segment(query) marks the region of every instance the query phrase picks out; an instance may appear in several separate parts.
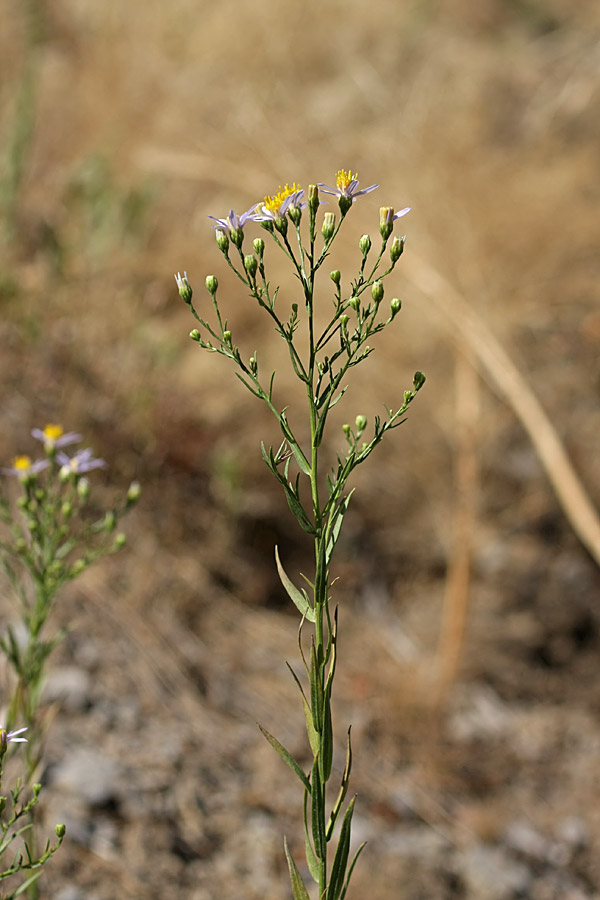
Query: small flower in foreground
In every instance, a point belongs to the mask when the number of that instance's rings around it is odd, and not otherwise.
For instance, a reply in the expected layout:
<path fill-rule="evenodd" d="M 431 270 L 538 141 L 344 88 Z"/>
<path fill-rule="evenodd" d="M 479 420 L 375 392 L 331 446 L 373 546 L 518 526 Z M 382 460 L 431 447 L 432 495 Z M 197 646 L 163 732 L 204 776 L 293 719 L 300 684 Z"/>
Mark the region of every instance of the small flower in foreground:
<path fill-rule="evenodd" d="M 18 477 L 22 480 L 26 480 L 35 475 L 49 465 L 49 461 L 45 459 L 33 462 L 28 455 L 21 455 L 13 458 L 13 468 L 1 468 L 0 471 L 4 474 L 10 475 Z"/>
<path fill-rule="evenodd" d="M 193 294 L 192 289 L 188 279 L 187 272 L 184 272 L 183 277 L 179 272 L 174 275 L 180 296 L 186 303 L 190 304 Z"/>
<path fill-rule="evenodd" d="M 23 728 L 14 731 L 8 732 L 4 729 L 0 729 L 0 746 L 4 746 L 10 742 L 27 742 L 27 738 L 17 736 L 20 735 L 27 730 L 27 726 Z"/>
<path fill-rule="evenodd" d="M 104 468 L 106 464 L 104 460 L 93 457 L 93 452 L 90 447 L 78 451 L 72 458 L 60 451 L 57 455 L 57 459 L 61 466 L 60 475 L 65 478 L 72 474 L 78 475 L 97 468 Z"/>
<path fill-rule="evenodd" d="M 341 169 L 336 175 L 336 187 L 334 188 L 322 183 L 318 185 L 324 192 L 339 197 L 339 202 L 340 208 L 343 214 L 347 212 L 357 197 L 371 192 L 376 189 L 379 185 L 375 184 L 363 189 L 358 190 L 359 183 L 357 174 Z"/>
<path fill-rule="evenodd" d="M 302 200 L 304 193 L 304 189 L 302 189 L 294 182 L 291 186 L 287 183 L 283 189 L 280 185 L 279 191 L 274 196 L 266 196 L 262 205 L 259 204 L 262 215 L 262 221 L 267 221 L 278 222 L 283 219 L 288 212 L 292 214 L 307 207 L 307 202 Z"/>
<path fill-rule="evenodd" d="M 61 425 L 51 424 L 47 424 L 43 430 L 37 428 L 32 430 L 32 436 L 43 443 L 46 451 L 54 451 L 55 449 L 79 442 L 83 438 L 80 434 L 73 432 L 64 433 L 64 429 Z"/>
<path fill-rule="evenodd" d="M 219 218 L 208 216 L 216 223 L 213 227 L 220 230 L 226 234 L 228 233 L 232 241 L 236 246 L 240 247 L 243 241 L 243 229 L 247 221 L 262 221 L 262 217 L 256 213 L 254 206 L 239 216 L 238 217 L 232 208 L 226 218 Z"/>
<path fill-rule="evenodd" d="M 395 212 L 393 207 L 382 207 L 380 210 L 380 232 L 385 241 L 387 240 L 393 231 L 393 222 L 407 214 L 411 208 L 407 207 L 397 212 Z"/>

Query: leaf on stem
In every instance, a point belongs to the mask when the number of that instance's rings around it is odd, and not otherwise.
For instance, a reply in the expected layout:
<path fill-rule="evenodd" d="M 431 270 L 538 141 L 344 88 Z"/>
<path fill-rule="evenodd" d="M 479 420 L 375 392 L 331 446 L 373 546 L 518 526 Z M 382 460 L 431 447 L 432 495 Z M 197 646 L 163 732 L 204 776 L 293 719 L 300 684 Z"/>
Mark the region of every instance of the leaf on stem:
<path fill-rule="evenodd" d="M 257 724 L 263 735 L 290 769 L 294 772 L 301 781 L 309 793 L 311 792 L 310 782 L 306 775 L 297 762 L 278 740 L 259 723 Z"/>
<path fill-rule="evenodd" d="M 339 900 L 341 894 L 344 887 L 344 882 L 348 860 L 351 832 L 351 822 L 356 798 L 354 796 L 348 806 L 341 826 L 340 835 L 332 867 L 328 892 L 327 894 L 328 900 Z"/>
<path fill-rule="evenodd" d="M 288 662 L 287 665 L 300 691 L 301 695 L 309 743 L 314 757 L 318 753 L 319 747 L 319 736 L 314 726 L 312 713 L 301 684 L 296 674 Z"/>
<path fill-rule="evenodd" d="M 310 900 L 310 898 L 301 876 L 289 850 L 286 837 L 284 837 L 284 849 L 288 864 L 290 878 L 294 900 Z"/>
<path fill-rule="evenodd" d="M 309 602 L 306 592 L 299 590 L 291 581 L 284 570 L 280 560 L 277 546 L 275 546 L 275 556 L 278 573 L 283 586 L 288 595 L 304 618 L 313 623 L 315 622 L 315 612 Z"/>

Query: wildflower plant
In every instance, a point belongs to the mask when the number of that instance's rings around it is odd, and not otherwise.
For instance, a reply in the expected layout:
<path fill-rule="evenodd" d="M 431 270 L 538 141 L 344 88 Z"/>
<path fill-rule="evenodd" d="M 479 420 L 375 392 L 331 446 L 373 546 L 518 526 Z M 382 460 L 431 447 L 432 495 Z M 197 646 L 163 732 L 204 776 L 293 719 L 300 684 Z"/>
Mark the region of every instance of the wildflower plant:
<path fill-rule="evenodd" d="M 57 840 L 53 845 L 47 840 L 43 851 L 36 853 L 32 843 L 33 812 L 38 803 L 41 787 L 39 783 L 32 785 L 31 790 L 26 792 L 22 779 L 17 779 L 15 786 L 6 796 L 2 792 L 5 757 L 10 743 L 26 743 L 27 739 L 22 735 L 28 728 L 22 728 L 12 732 L 0 728 L 0 896 L 5 900 L 11 900 L 21 895 L 26 891 L 32 892 L 44 866 L 60 846 L 64 838 L 66 829 L 63 824 L 56 825 L 55 832 Z M 14 885 L 8 893 L 4 893 L 4 882 Z M 18 884 L 19 876 L 24 876 Z"/>
<path fill-rule="evenodd" d="M 218 300 L 218 280 L 213 274 L 205 278 L 214 318 L 194 307 L 192 288 L 186 274 L 175 276 L 179 292 L 199 325 L 189 335 L 202 348 L 230 359 L 242 384 L 271 410 L 281 428 L 282 440 L 277 449 L 262 444 L 263 461 L 282 488 L 289 507 L 299 525 L 314 543 L 314 573 L 299 587 L 287 576 L 275 547 L 276 566 L 284 589 L 300 614 L 298 644 L 304 674 L 302 678 L 287 664 L 300 693 L 312 765 L 306 771 L 273 734 L 260 725 L 262 733 L 302 784 L 306 865 L 318 889 L 318 900 L 344 900 L 353 870 L 363 845 L 350 857 L 351 828 L 355 797 L 347 801 L 352 762 L 350 727 L 347 732 L 344 769 L 332 803 L 328 795 L 334 752 L 331 704 L 337 659 L 338 611 L 330 595 L 330 566 L 353 491 L 347 487 L 353 470 L 367 459 L 388 432 L 402 424 L 406 412 L 426 378 L 417 371 L 397 410 L 385 408 L 385 416 L 376 416 L 371 430 L 364 414 L 356 415 L 353 425 L 343 424 L 344 446 L 330 471 L 323 471 L 321 453 L 330 412 L 345 394 L 350 370 L 365 362 L 373 349 L 369 341 L 393 322 L 402 306 L 397 297 L 384 304 L 384 281 L 393 271 L 404 249 L 405 237 L 393 236 L 394 223 L 410 210 L 380 209 L 379 247 L 375 252 L 369 234 L 359 239 L 360 262 L 354 279 L 345 283 L 338 268 L 329 273 L 330 311 L 316 296 L 327 291 L 321 272 L 340 230 L 358 197 L 376 190 L 377 184 L 360 190 L 357 176 L 343 170 L 337 173 L 336 187 L 312 184 L 306 194 L 297 184 L 287 185 L 239 217 L 231 210 L 226 218 L 214 218 L 217 247 L 240 283 L 270 320 L 288 348 L 291 366 L 305 393 L 309 440 L 300 441 L 300 428 L 290 422 L 286 408 L 276 405 L 274 394 L 275 374 L 262 375 L 257 352 L 243 357 Z M 285 309 L 267 277 L 266 239 L 255 237 L 251 252 L 245 248 L 247 226 L 264 228 L 267 240 L 287 257 L 297 284 L 298 300 Z M 284 838 L 284 844 L 294 900 L 310 900 L 307 886 Z M 326 210 L 318 228 L 321 202 L 319 187 L 323 193 L 338 198 L 339 214 Z"/>
<path fill-rule="evenodd" d="M 18 485 L 18 497 L 10 499 L 6 492 L 0 495 L 0 562 L 17 598 L 20 621 L 19 629 L 9 624 L 0 638 L 0 646 L 12 670 L 14 685 L 6 713 L 5 725 L 9 729 L 22 722 L 29 729 L 26 753 L 28 783 L 33 776 L 41 759 L 42 724 L 37 716 L 44 680 L 46 661 L 63 636 L 63 631 L 50 632 L 48 621 L 61 588 L 99 559 L 118 551 L 125 543 L 125 536 L 117 530 L 119 519 L 139 498 L 139 485 L 133 483 L 124 499 L 113 508 L 99 514 L 90 500 L 91 487 L 88 473 L 105 466 L 105 462 L 95 457 L 89 447 L 69 454 L 65 451 L 82 440 L 82 435 L 72 432 L 65 433 L 61 426 L 49 424 L 43 429 L 33 429 L 32 436 L 42 444 L 43 456 L 33 461 L 29 455 L 16 456 L 11 467 L 1 469 L 2 474 L 13 477 Z"/>

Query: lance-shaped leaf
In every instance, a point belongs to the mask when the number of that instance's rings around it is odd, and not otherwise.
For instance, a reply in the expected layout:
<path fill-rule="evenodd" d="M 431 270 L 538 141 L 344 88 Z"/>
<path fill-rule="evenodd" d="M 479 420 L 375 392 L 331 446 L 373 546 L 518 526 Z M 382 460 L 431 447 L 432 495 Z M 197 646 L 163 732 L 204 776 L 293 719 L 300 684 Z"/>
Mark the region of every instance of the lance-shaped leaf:
<path fill-rule="evenodd" d="M 323 787 L 319 775 L 319 761 L 317 756 L 314 761 L 311 776 L 311 825 L 315 851 L 316 855 L 319 860 L 325 860 L 327 852 L 323 810 Z"/>
<path fill-rule="evenodd" d="M 315 622 L 315 612 L 309 602 L 306 592 L 299 590 L 291 581 L 284 570 L 280 560 L 277 546 L 275 546 L 275 556 L 278 573 L 283 586 L 288 595 L 304 618 L 313 623 Z"/>
<path fill-rule="evenodd" d="M 296 674 L 293 670 L 289 663 L 286 663 L 300 691 L 301 695 L 305 719 L 307 733 L 311 749 L 314 757 L 319 752 L 319 736 L 314 726 L 312 713 L 301 684 Z"/>
<path fill-rule="evenodd" d="M 346 497 L 340 503 L 332 515 L 333 525 L 327 545 L 326 554 L 326 559 L 328 565 L 330 561 L 339 536 L 343 522 L 344 516 L 347 510 L 353 493 L 355 489 L 352 489 Z"/>
<path fill-rule="evenodd" d="M 284 836 L 284 848 L 286 857 L 288 864 L 290 878 L 294 900 L 310 900 L 308 892 L 296 865 L 289 850 L 286 838 Z"/>
<path fill-rule="evenodd" d="M 364 841 L 359 847 L 356 852 L 354 856 L 353 860 L 350 866 L 344 887 L 339 900 L 345 900 L 346 895 L 353 872 L 359 857 L 366 844 Z"/>
<path fill-rule="evenodd" d="M 296 440 L 287 421 L 285 414 L 285 409 L 280 415 L 280 425 L 283 433 L 289 444 L 291 450 L 301 471 L 310 478 L 311 475 L 311 468 L 304 454 Z"/>
<path fill-rule="evenodd" d="M 316 731 L 320 733 L 322 729 L 323 715 L 323 690 L 321 680 L 320 667 L 318 663 L 314 641 L 314 636 L 311 643 L 310 664 L 310 684 L 311 706 L 313 723 Z"/>
<path fill-rule="evenodd" d="M 330 881 L 327 896 L 328 900 L 339 900 L 344 886 L 349 853 L 351 830 L 351 824 L 355 801 L 356 797 L 353 797 L 349 804 L 343 819 L 338 843 L 332 867 Z"/>
<path fill-rule="evenodd" d="M 303 814 L 305 838 L 305 851 L 307 863 L 312 877 L 315 883 L 319 883 L 320 877 L 320 867 L 313 848 L 308 827 L 308 817 L 307 810 L 309 794 L 305 791 L 304 793 Z"/>
<path fill-rule="evenodd" d="M 297 762 L 278 740 L 259 723 L 257 724 L 263 735 L 291 770 L 295 773 L 310 794 L 311 788 L 310 782 L 306 775 Z"/>
<path fill-rule="evenodd" d="M 348 729 L 347 741 L 346 760 L 345 766 L 338 795 L 330 816 L 326 833 L 327 841 L 330 840 L 340 811 L 348 790 L 352 764 L 351 733 L 351 725 Z"/>

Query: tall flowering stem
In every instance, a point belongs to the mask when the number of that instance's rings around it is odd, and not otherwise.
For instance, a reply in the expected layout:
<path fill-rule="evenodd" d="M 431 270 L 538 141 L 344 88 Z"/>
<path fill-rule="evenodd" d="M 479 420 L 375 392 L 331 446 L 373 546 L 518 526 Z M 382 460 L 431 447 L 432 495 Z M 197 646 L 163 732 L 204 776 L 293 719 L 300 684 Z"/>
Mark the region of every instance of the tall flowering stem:
<path fill-rule="evenodd" d="M 203 349 L 223 355 L 235 363 L 237 376 L 250 392 L 267 405 L 278 421 L 283 440 L 277 449 L 262 445 L 263 460 L 282 488 L 289 507 L 301 528 L 314 543 L 314 576 L 299 588 L 287 575 L 275 547 L 276 564 L 283 587 L 300 613 L 299 646 L 303 677 L 289 667 L 298 688 L 303 709 L 311 763 L 304 768 L 268 729 L 260 730 L 302 784 L 306 867 L 318 889 L 317 900 L 343 900 L 362 845 L 350 859 L 351 828 L 355 798 L 347 799 L 352 762 L 350 728 L 347 733 L 344 768 L 333 802 L 327 796 L 335 757 L 331 705 L 337 658 L 338 611 L 330 596 L 330 565 L 352 493 L 347 484 L 354 469 L 367 459 L 386 434 L 404 421 L 404 414 L 426 379 L 421 372 L 415 373 L 412 387 L 404 392 L 400 407 L 377 417 L 367 437 L 367 417 L 358 414 L 353 425 L 343 425 L 344 446 L 330 472 L 323 473 L 320 456 L 329 414 L 345 393 L 348 371 L 366 360 L 373 348 L 366 342 L 393 322 L 402 305 L 397 297 L 384 306 L 384 280 L 391 274 L 403 251 L 405 238 L 393 237 L 394 222 L 409 211 L 407 207 L 397 214 L 392 207 L 381 208 L 379 228 L 380 246 L 372 259 L 372 240 L 367 234 L 359 239 L 360 260 L 356 277 L 344 287 L 340 270 L 330 272 L 331 312 L 322 328 L 322 307 L 317 317 L 316 285 L 335 238 L 357 198 L 374 190 L 377 184 L 360 191 L 357 176 L 343 170 L 337 173 L 336 188 L 322 186 L 324 192 L 338 197 L 339 219 L 328 209 L 319 230 L 317 220 L 321 202 L 318 185 L 309 185 L 306 201 L 303 190 L 295 183 L 276 192 L 240 218 L 215 219 L 217 244 L 232 271 L 272 322 L 287 346 L 293 371 L 304 387 L 311 444 L 303 446 L 284 409 L 277 406 L 274 397 L 275 371 L 265 381 L 260 373 L 257 352 L 245 359 L 236 344 L 218 300 L 218 280 L 212 274 L 205 279 L 216 322 L 196 310 L 187 274 L 175 276 L 180 296 L 189 307 L 199 326 L 190 335 Z M 273 290 L 266 276 L 264 238 L 255 238 L 252 253 L 244 253 L 245 226 L 261 224 L 267 235 L 288 258 L 300 287 L 298 301 L 282 311 L 277 289 Z M 285 839 L 284 843 L 294 900 L 310 900 L 306 884 Z M 229 237 L 235 233 L 235 253 L 230 257 Z M 307 235 L 303 233 L 302 219 L 308 217 Z"/>

